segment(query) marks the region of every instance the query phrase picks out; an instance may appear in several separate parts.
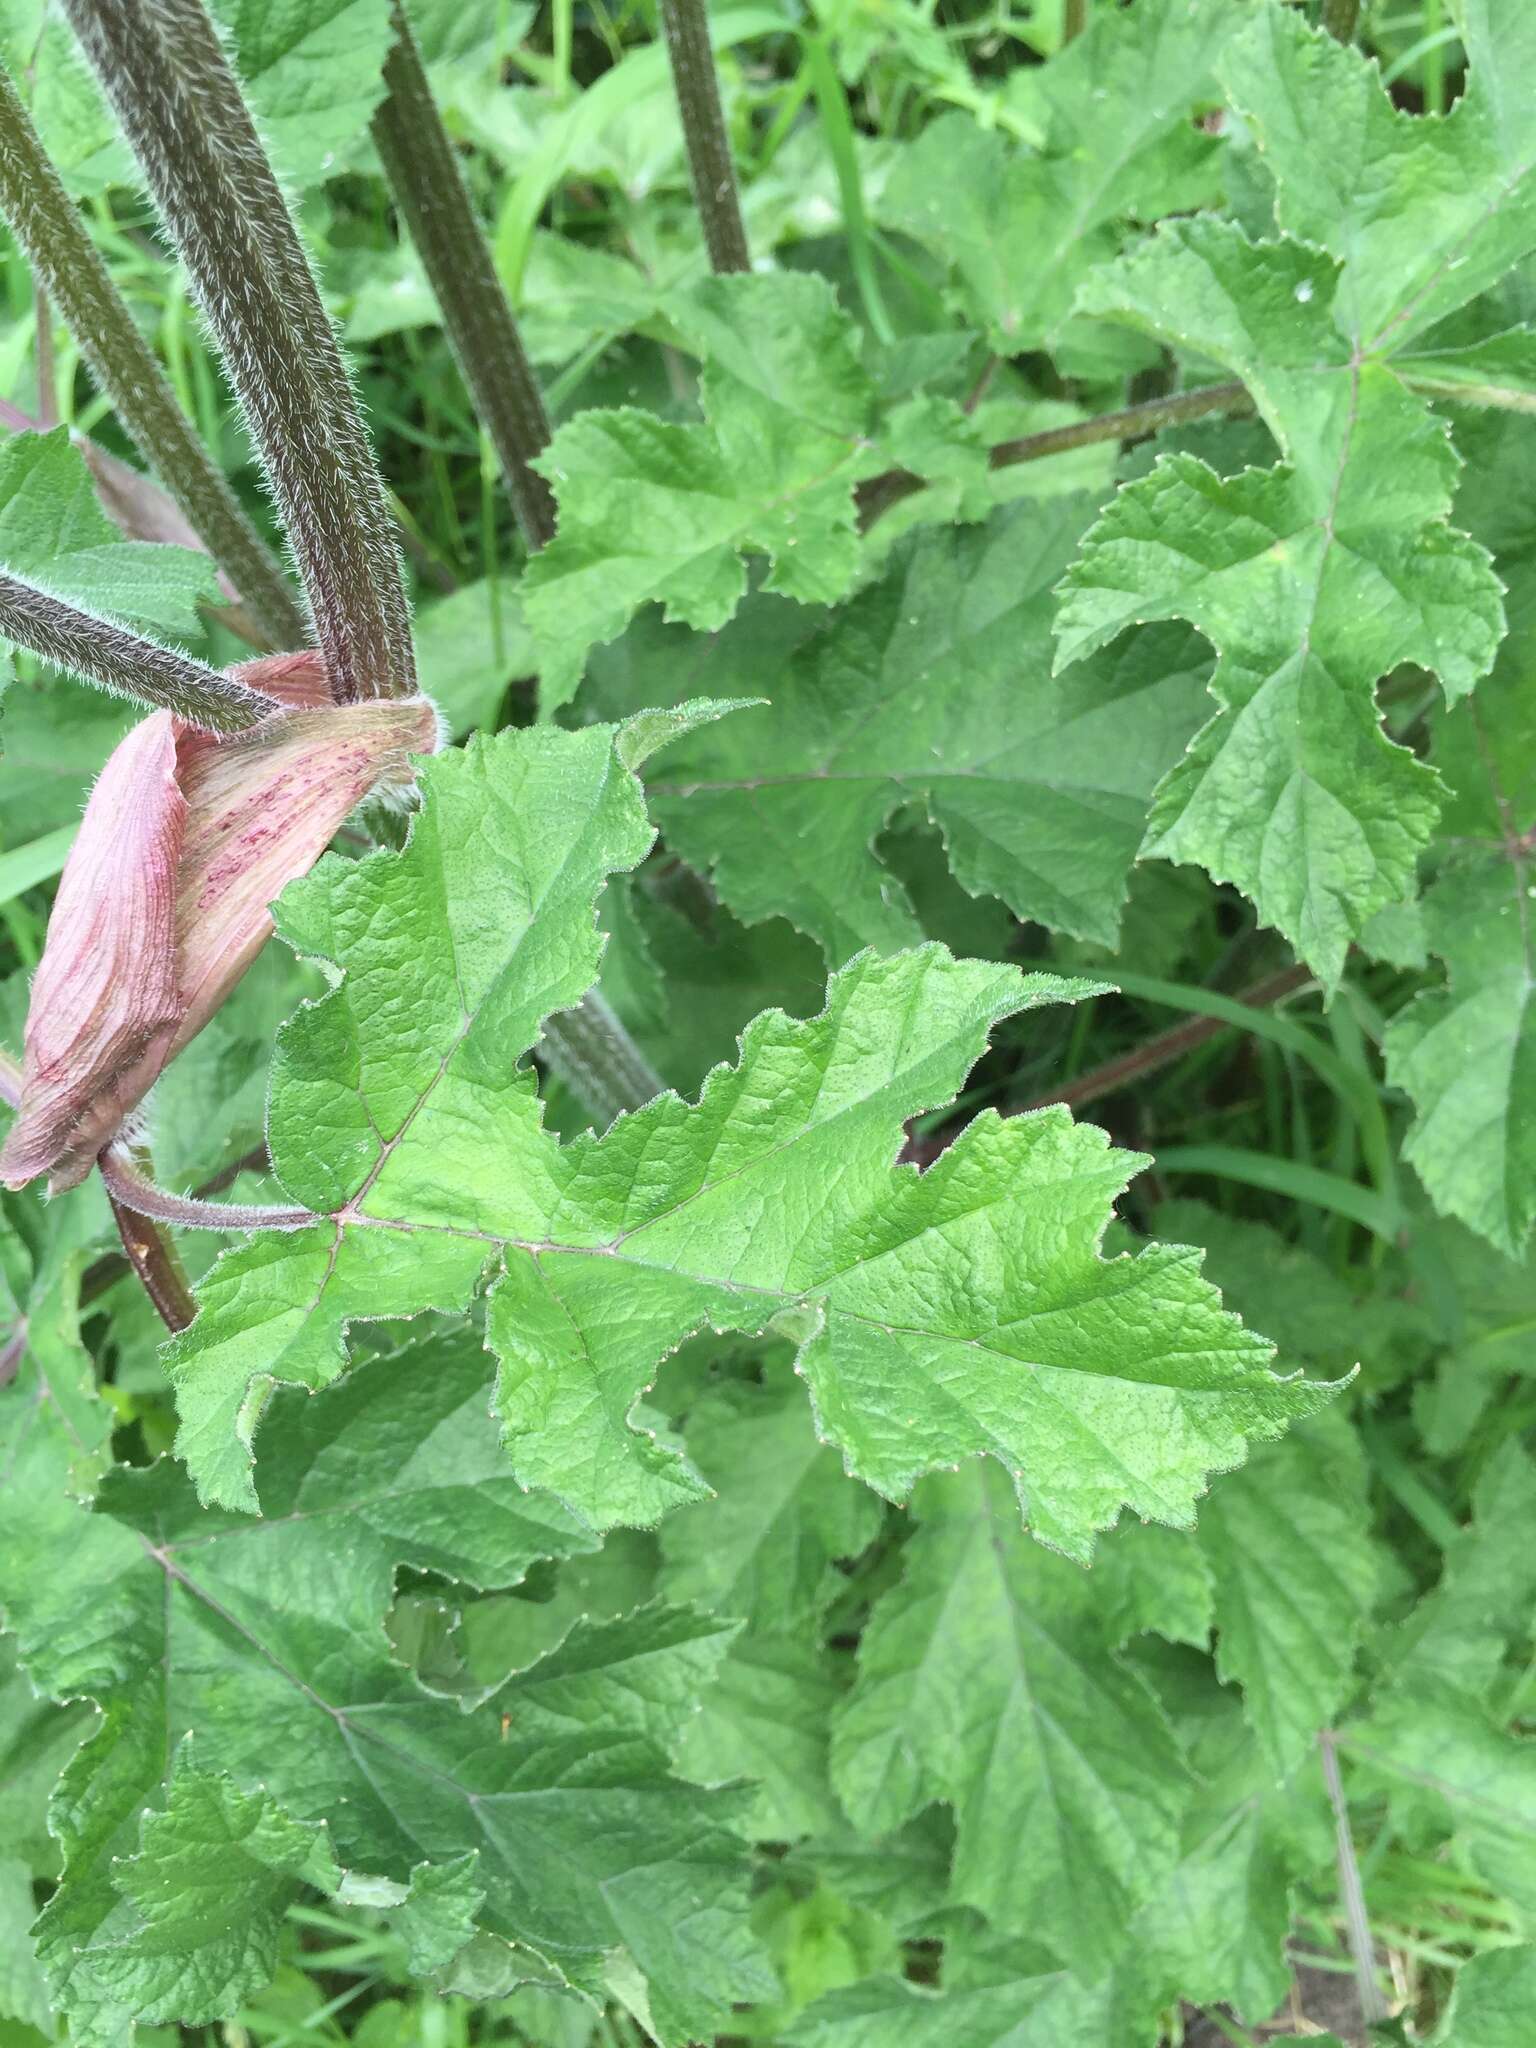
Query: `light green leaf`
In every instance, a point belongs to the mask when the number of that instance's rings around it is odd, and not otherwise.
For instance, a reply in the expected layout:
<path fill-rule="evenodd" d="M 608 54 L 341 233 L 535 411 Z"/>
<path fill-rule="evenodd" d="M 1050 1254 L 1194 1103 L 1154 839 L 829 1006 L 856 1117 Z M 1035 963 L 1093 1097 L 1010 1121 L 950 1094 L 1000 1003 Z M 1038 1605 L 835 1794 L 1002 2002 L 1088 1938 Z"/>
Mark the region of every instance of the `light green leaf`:
<path fill-rule="evenodd" d="M 715 907 L 702 927 L 683 908 L 652 896 L 640 880 L 627 889 L 612 884 L 600 908 L 609 939 L 602 970 L 601 989 L 664 1078 L 680 1091 L 694 1095 L 710 1068 L 735 1056 L 740 1033 L 761 1010 L 775 1003 L 797 1016 L 813 1014 L 824 1001 L 824 965 L 820 950 L 781 919 L 746 928 L 723 908 Z"/>
<path fill-rule="evenodd" d="M 1268 1448 L 1242 1472 L 1222 1476 L 1201 1511 L 1198 1540 L 1212 1572 L 1218 1640 L 1217 1665 L 1223 1679 L 1242 1685 L 1246 1712 L 1274 1777 L 1287 1777 L 1307 1760 L 1319 1730 L 1329 1725 L 1349 1693 L 1356 1651 L 1376 1587 L 1377 1561 L 1370 1533 L 1370 1509 L 1363 1460 L 1350 1432 L 1314 1426 L 1305 1434 Z"/>
<path fill-rule="evenodd" d="M 546 715 L 574 694 L 588 648 L 617 638 L 640 605 L 658 601 L 668 617 L 712 631 L 730 619 L 746 590 L 745 553 L 770 557 L 767 586 L 805 603 L 830 602 L 845 595 L 859 566 L 852 485 L 879 465 L 867 445 L 874 393 L 857 355 L 855 333 L 826 282 L 809 274 L 716 277 L 669 301 L 668 312 L 707 362 L 700 381 L 705 424 L 673 424 L 632 409 L 583 413 L 560 429 L 536 466 L 551 480 L 560 509 L 557 538 L 531 562 L 523 583 L 525 614 L 541 656 L 541 702 Z"/>
<path fill-rule="evenodd" d="M 1473 704 L 1460 708 L 1444 722 L 1435 753 L 1456 793 L 1445 824 L 1457 841 L 1456 852 L 1425 896 L 1424 914 L 1427 943 L 1446 963 L 1446 987 L 1423 992 L 1391 1022 L 1385 1046 L 1389 1077 L 1410 1096 L 1418 1114 L 1403 1148 L 1439 1211 L 1460 1218 L 1511 1257 L 1522 1256 L 1536 1215 L 1536 1037 L 1527 1026 L 1533 983 L 1532 925 L 1536 876 L 1527 830 L 1536 820 L 1536 766 L 1530 745 L 1529 670 L 1514 649 Z"/>
<path fill-rule="evenodd" d="M 986 1469 L 963 1478 L 931 1478 L 915 1505 L 919 1521 L 901 1584 L 878 1603 L 860 1645 L 858 1683 L 834 1723 L 833 1779 L 852 1820 L 868 1834 L 893 1830 L 937 1798 L 953 1804 L 958 1824 L 952 1895 L 1002 1926 L 1025 1927 L 1091 1981 L 1118 1950 L 1127 1916 L 1155 1893 L 1177 1860 L 1180 1824 L 1193 1784 L 1149 1688 L 1116 1656 L 1094 1598 L 1092 1578 L 1022 1537 L 1000 1476 Z"/>
<path fill-rule="evenodd" d="M 0 55 L 23 97 L 49 157 L 70 189 L 95 193 L 114 183 L 131 182 L 136 174 L 129 154 L 64 14 L 44 0 L 5 0 L 0 7 Z"/>
<path fill-rule="evenodd" d="M 216 1897 L 245 1828 L 288 1844 L 275 1872 L 300 1867 L 296 1836 L 323 1823 L 335 1863 L 394 1888 L 368 1896 L 421 1897 L 423 1862 L 459 1877 L 473 1849 L 483 1931 L 536 1952 L 521 1971 L 591 1989 L 620 1950 L 646 1980 L 659 2038 L 678 2044 L 722 2026 L 733 2002 L 770 1989 L 746 1934 L 730 1797 L 694 1791 L 668 1775 L 657 1737 L 672 1739 L 727 1639 L 715 1620 L 652 1609 L 633 1622 L 586 1623 L 474 1713 L 426 1692 L 393 1656 L 383 1626 L 400 1566 L 486 1587 L 515 1585 L 536 1558 L 582 1547 L 585 1536 L 555 1501 L 525 1492 L 505 1468 L 487 1412 L 489 1362 L 468 1330 L 374 1360 L 321 1400 L 282 1396 L 263 1435 L 257 1477 L 264 1522 L 207 1512 L 173 1465 L 113 1473 L 92 1515 L 68 1505 L 61 1490 L 65 1456 L 42 1427 L 34 1387 L 24 1383 L 0 1398 L 10 1457 L 28 1459 L 26 1491 L 0 1494 L 4 1608 L 38 1687 L 103 1702 L 101 1730 L 69 1769 L 59 1809 L 66 1873 L 43 1918 L 41 1948 L 57 1997 L 84 2042 L 121 2044 L 147 1995 L 179 2008 L 216 1994 L 195 1977 L 209 1930 L 234 1942 L 238 1911 Z M 198 1822 L 210 1892 L 185 1895 L 179 1800 L 166 1788 L 167 1759 L 192 1736 L 199 1771 L 231 1782 L 213 1817 L 230 1838 L 215 1854 L 215 1828 Z M 140 1962 L 163 1934 L 171 1977 L 160 1991 L 122 1961 L 123 1885 L 141 1909 Z M 145 1834 L 150 1862 L 128 1872 L 112 1859 L 137 1847 L 142 1811 L 171 1814 Z"/>
<path fill-rule="evenodd" d="M 1536 120 L 1528 87 L 1536 68 L 1529 13 L 1520 0 L 1473 0 L 1463 11 L 1471 78 L 1448 118 L 1427 121 L 1393 107 L 1375 64 L 1289 8 L 1267 4 L 1252 9 L 1248 25 L 1230 43 L 1216 64 L 1235 105 L 1252 128 L 1277 187 L 1277 216 L 1282 229 L 1348 259 L 1339 310 L 1343 329 L 1366 353 L 1397 346 L 1487 289 L 1536 244 Z"/>
<path fill-rule="evenodd" d="M 485 579 L 465 586 L 418 611 L 413 628 L 420 688 L 437 703 L 453 733 L 460 736 L 475 728 L 494 728 L 503 697 L 511 680 L 531 674 L 535 665 L 533 649 L 512 578 Z"/>
<path fill-rule="evenodd" d="M 8 1855 L 0 1857 L 0 2021 L 13 2020 L 35 2028 L 44 2036 L 52 2031 L 52 2013 L 42 1972 L 35 1956 L 30 1930 L 36 1914 L 30 1863 Z"/>
<path fill-rule="evenodd" d="M 1484 550 L 1446 524 L 1457 467 L 1444 427 L 1381 360 L 1358 358 L 1335 323 L 1336 266 L 1319 251 L 1290 242 L 1253 243 L 1229 223 L 1177 223 L 1086 286 L 1081 305 L 1214 357 L 1244 378 L 1289 460 L 1224 480 L 1191 455 L 1170 455 L 1116 496 L 1063 582 L 1059 665 L 1070 664 L 1145 618 L 1184 617 L 1211 639 L 1221 657 L 1210 687 L 1221 708 L 1158 791 L 1143 851 L 1205 866 L 1216 878 L 1235 882 L 1330 985 L 1338 979 L 1346 950 L 1375 912 L 1412 895 L 1417 854 L 1428 842 L 1439 808 L 1434 775 L 1382 734 L 1373 691 L 1381 673 L 1407 660 L 1439 673 L 1448 697 L 1462 696 L 1490 666 L 1504 623 L 1500 586 Z"/>
<path fill-rule="evenodd" d="M 1326 1867 L 1332 1848 L 1331 1831 L 1322 1834 L 1322 1865 L 1297 1842 L 1307 1802 L 1301 1781 L 1277 1785 L 1232 1699 L 1211 1685 L 1202 1669 L 1198 1683 L 1210 1693 L 1177 1725 L 1198 1782 L 1183 1823 L 1180 1861 L 1133 1921 L 1125 1947 L 1164 1999 L 1182 1996 L 1201 2005 L 1229 2004 L 1250 2024 L 1259 2025 L 1282 2005 L 1291 1981 L 1287 1944 L 1291 1928 L 1291 1886 L 1297 1875 Z"/>
<path fill-rule="evenodd" d="M 99 690 L 74 687 L 51 673 L 39 679 L 12 679 L 0 694 L 0 836 L 7 847 L 23 845 L 53 830 L 76 830 L 89 786 L 113 747 L 141 711 Z"/>
<path fill-rule="evenodd" d="M 1351 1727 L 1340 1739 L 1345 1752 L 1378 1775 L 1407 1787 L 1421 1807 L 1426 1801 L 1465 1842 L 1471 1862 L 1493 1888 L 1526 1916 L 1536 1915 L 1536 1743 L 1505 1731 L 1474 1701 L 1436 1691 L 1421 1691 L 1411 1697 L 1388 1698 L 1365 1724 Z"/>
<path fill-rule="evenodd" d="M 1380 1648 L 1386 1680 L 1410 1694 L 1429 1685 L 1442 1692 L 1463 1692 L 1476 1699 L 1488 1696 L 1512 1647 L 1526 1641 L 1536 1596 L 1536 1560 L 1529 1534 L 1536 1521 L 1536 1466 L 1518 1442 L 1509 1440 L 1489 1459 L 1474 1488 L 1472 1520 L 1446 1554 L 1440 1582 Z"/>
<path fill-rule="evenodd" d="M 897 1976 L 880 1977 L 825 1995 L 804 2012 L 785 2038 L 791 2048 L 947 2048 L 962 2040 L 971 2048 L 1101 2048 L 1110 2021 L 1111 1994 L 1084 1986 L 1065 1972 L 1051 1970 L 1029 1955 L 1015 1975 L 991 1983 L 943 1991 L 929 1990 Z"/>
<path fill-rule="evenodd" d="M 200 639 L 199 601 L 218 599 L 214 568 L 208 555 L 178 546 L 125 539 L 101 511 L 91 475 L 64 426 L 45 434 L 12 434 L 0 442 L 0 562 L 83 608 L 102 611 L 159 636 Z"/>
<path fill-rule="evenodd" d="M 842 1816 L 828 1776 L 828 1743 L 831 1720 L 844 1689 L 836 1663 L 815 1642 L 754 1635 L 735 1644 L 676 1746 L 672 1760 L 683 1776 L 703 1785 L 745 1779 L 754 1783 L 753 1797 L 739 1821 L 743 1834 L 754 1841 L 789 1842 L 837 1827 Z"/>
<path fill-rule="evenodd" d="M 305 1882 L 334 1892 L 340 1881 L 321 1823 L 295 1824 L 265 1792 L 240 1793 L 227 1777 L 199 1774 L 189 1763 L 185 1744 L 163 1808 L 144 1819 L 138 1852 L 117 1864 L 112 1881 L 138 1920 L 123 1927 L 121 1914 L 92 1960 L 97 1988 L 145 2021 L 230 2018 L 247 1998 L 269 1983 L 275 1970 L 279 1937 L 287 1907 Z"/>
<path fill-rule="evenodd" d="M 833 981 L 823 1015 L 803 1025 L 769 1012 L 745 1033 L 739 1065 L 712 1075 L 696 1108 L 672 1095 L 562 1149 L 543 1130 L 531 1076 L 516 1064 L 549 1011 L 575 1003 L 596 966 L 591 903 L 605 871 L 635 862 L 649 841 L 635 782 L 619 768 L 611 729 L 539 730 L 509 733 L 426 766 L 427 800 L 404 855 L 325 863 L 283 899 L 281 929 L 297 947 L 334 962 L 338 986 L 284 1029 L 275 1061 L 269 1132 L 274 1169 L 289 1194 L 329 1219 L 225 1256 L 203 1287 L 201 1316 L 170 1350 L 185 1455 L 206 1498 L 250 1506 L 249 1443 L 274 1380 L 321 1385 L 341 1371 L 349 1322 L 465 1306 L 487 1262 L 495 1270 L 486 1328 L 501 1362 L 496 1403 L 514 1467 L 527 1484 L 550 1487 L 593 1524 L 646 1523 L 706 1488 L 676 1450 L 630 1418 L 661 1357 L 698 1328 L 781 1331 L 795 1340 L 823 1435 L 840 1447 L 851 1473 L 896 1498 L 925 1470 L 989 1451 L 1007 1465 L 1035 1531 L 1078 1556 L 1126 1500 L 1140 1515 L 1187 1524 L 1206 1473 L 1330 1398 L 1329 1388 L 1274 1379 L 1263 1348 L 1221 1312 L 1191 1253 L 1167 1247 L 1104 1263 L 1095 1249 L 1127 1163 L 1063 1112 L 975 1122 L 926 1175 L 892 1167 L 905 1120 L 952 1097 L 1001 1016 L 1080 994 L 1086 987 L 925 949 L 884 962 L 863 955 Z"/>
<path fill-rule="evenodd" d="M 866 943 L 889 949 L 921 936 L 906 892 L 873 852 L 873 842 L 899 808 L 918 803 L 943 832 L 955 876 L 970 894 L 999 896 L 1019 916 L 1111 946 L 1153 787 L 1179 758 L 1201 720 L 1208 657 L 1190 633 L 1160 628 L 1057 679 L 1050 678 L 1050 591 L 1066 567 L 1087 509 L 1080 498 L 1010 508 L 983 529 L 940 529 L 899 545 L 889 571 L 798 648 L 765 688 L 772 702 L 669 751 L 652 773 L 651 795 L 668 842 L 712 876 L 726 901 L 748 923 L 780 914 L 819 940 L 834 963 Z M 712 673 L 729 677 L 734 650 L 750 645 L 761 607 L 751 607 L 717 645 Z M 688 688 L 673 672 L 656 676 L 662 687 Z"/>
<path fill-rule="evenodd" d="M 348 157 L 384 95 L 383 64 L 393 41 L 388 0 L 212 0 L 212 12 L 229 32 L 234 58 L 266 145 L 281 176 L 300 186 L 320 180 Z"/>

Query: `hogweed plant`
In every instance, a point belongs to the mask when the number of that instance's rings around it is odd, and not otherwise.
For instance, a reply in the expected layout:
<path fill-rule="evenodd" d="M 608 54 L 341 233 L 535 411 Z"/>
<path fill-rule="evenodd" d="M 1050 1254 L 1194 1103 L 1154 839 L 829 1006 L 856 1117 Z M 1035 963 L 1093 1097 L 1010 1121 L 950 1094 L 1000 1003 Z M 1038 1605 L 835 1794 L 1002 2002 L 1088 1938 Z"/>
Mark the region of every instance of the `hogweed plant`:
<path fill-rule="evenodd" d="M 1533 1121 L 1529 478 L 1536 453 L 1536 16 L 1518 0 L 1462 0 L 1451 31 L 1367 56 L 1352 6 L 1145 0 L 945 27 L 928 11 L 801 15 L 661 0 L 657 35 L 556 4 L 548 50 L 518 10 L 397 0 L 265 10 L 191 0 L 64 0 L 64 17 L 0 16 L 0 205 L 31 276 L 32 365 L 0 454 L 0 630 L 26 661 L 5 700 L 3 901 L 0 1414 L 0 2019 L 21 2040 L 319 2039 L 785 2043 L 785 2048 L 1117 2048 L 1383 2023 L 1396 2041 L 1515 2048 L 1536 1994 L 1536 1785 L 1530 1753 Z M 134 302 L 149 203 L 164 307 L 195 301 L 203 340 Z M 366 351 L 374 439 L 332 310 Z M 476 576 L 411 613 L 402 536 L 420 582 Z M 230 479 L 238 425 L 266 499 Z"/>

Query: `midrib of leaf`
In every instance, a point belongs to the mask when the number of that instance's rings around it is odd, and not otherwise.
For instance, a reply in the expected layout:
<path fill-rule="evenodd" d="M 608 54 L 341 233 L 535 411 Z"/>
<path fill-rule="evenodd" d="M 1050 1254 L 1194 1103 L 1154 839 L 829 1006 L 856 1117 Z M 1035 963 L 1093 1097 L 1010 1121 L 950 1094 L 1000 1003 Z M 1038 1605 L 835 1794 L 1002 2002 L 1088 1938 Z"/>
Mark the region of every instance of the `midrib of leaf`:
<path fill-rule="evenodd" d="M 420 1852 L 421 1860 L 428 1861 L 441 1852 L 431 1843 L 422 1841 L 373 1777 L 365 1746 L 369 1744 L 411 1773 L 445 1788 L 471 1815 L 476 1832 L 501 1856 L 508 1856 L 508 1848 L 493 1829 L 482 1796 L 466 1789 L 456 1778 L 353 1718 L 394 1703 L 380 1700 L 352 1707 L 334 1706 L 279 1658 L 265 1642 L 218 1598 L 196 1582 L 172 1557 L 173 1545 L 156 1546 L 139 1532 L 135 1533 L 147 1557 L 163 1571 L 168 1599 L 176 1584 L 246 1643 L 280 1679 L 335 1724 L 358 1771 L 390 1814 L 394 1825 Z M 171 1631 L 168 1612 L 165 1634 L 165 1678 L 168 1693 L 171 1673 Z M 170 1743 L 169 1716 L 166 1712 L 166 1741 Z"/>
<path fill-rule="evenodd" d="M 1114 1794 L 1070 1728 L 1045 1710 L 1030 1682 L 1026 1631 L 1044 1641 L 1072 1667 L 1098 1697 L 1100 1689 L 1074 1655 L 1048 1627 L 1026 1611 L 1014 1594 L 1008 1573 L 1005 1536 L 998 1526 L 991 1488 L 983 1477 L 981 1484 L 984 1524 L 983 1539 L 991 1555 L 996 1579 L 1014 1643 L 1018 1690 L 1039 1733 L 1035 1746 L 1038 1769 L 1054 1815 L 1062 1865 L 1069 1866 L 1072 1828 L 1063 1806 L 1051 1766 L 1046 1731 L 1062 1742 L 1098 1789 L 1106 1811 L 1115 1812 Z M 1149 1719 L 1161 1719 L 1150 1693 L 1145 1694 L 1144 1703 Z M 1002 1715 L 995 1720 L 992 1756 L 1001 1737 Z"/>

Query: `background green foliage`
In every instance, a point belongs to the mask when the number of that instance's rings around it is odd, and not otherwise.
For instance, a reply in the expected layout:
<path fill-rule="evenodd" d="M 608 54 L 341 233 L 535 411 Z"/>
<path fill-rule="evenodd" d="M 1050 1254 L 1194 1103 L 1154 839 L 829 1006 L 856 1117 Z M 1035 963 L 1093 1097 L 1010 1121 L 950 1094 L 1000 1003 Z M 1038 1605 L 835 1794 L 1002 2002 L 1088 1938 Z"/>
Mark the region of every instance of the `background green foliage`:
<path fill-rule="evenodd" d="M 1530 1035 L 1536 584 L 1536 16 L 1518 0 L 1374 0 L 1351 50 L 1281 0 L 1098 0 L 1064 49 L 1065 6 L 865 0 L 711 9 L 755 273 L 710 278 L 657 24 L 639 3 L 410 0 L 429 72 L 551 408 L 559 537 L 530 563 L 367 136 L 391 35 L 386 0 L 217 0 L 220 16 L 353 356 L 414 578 L 421 678 L 469 749 L 434 764 L 407 849 L 336 856 L 283 898 L 282 938 L 159 1086 L 150 1125 L 159 1180 L 308 1203 L 328 1219 L 294 1235 L 185 1241 L 204 1312 L 171 1349 L 123 1264 L 100 1189 L 0 1203 L 0 2044 L 162 2042 L 635 2048 L 646 2037 L 841 2048 L 1124 2048 L 1363 2035 L 1318 1736 L 1330 1736 L 1394 2041 L 1524 2048 L 1536 2002 L 1536 1766 L 1533 1762 L 1536 1042 Z M 132 452 L 10 250 L 0 273 L 0 559 L 221 663 L 241 658 L 204 556 L 118 535 L 67 432 Z M 105 107 L 52 8 L 3 0 L 0 51 L 189 414 L 271 531 L 236 412 Z M 0 722 L 0 1041 L 13 1045 L 82 793 L 128 717 L 17 655 Z M 537 1059 L 541 1026 L 600 970 L 602 990 L 680 1095 L 600 1135 Z M 1225 378 L 1242 388 L 1203 420 L 996 464 L 988 450 Z"/>

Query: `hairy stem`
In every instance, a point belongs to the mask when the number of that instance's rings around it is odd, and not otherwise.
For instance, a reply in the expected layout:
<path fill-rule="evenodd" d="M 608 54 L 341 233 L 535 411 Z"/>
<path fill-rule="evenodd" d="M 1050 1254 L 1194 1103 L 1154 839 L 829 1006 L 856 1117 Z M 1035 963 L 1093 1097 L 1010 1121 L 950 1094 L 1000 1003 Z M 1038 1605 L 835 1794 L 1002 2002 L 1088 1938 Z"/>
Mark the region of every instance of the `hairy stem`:
<path fill-rule="evenodd" d="M 39 266 L 34 265 L 34 354 L 40 431 L 51 431 L 59 422 L 53 307 L 50 293 Z M 0 131 L 0 185 L 3 185 L 3 131 Z M 0 82 L 9 83 L 0 66 Z M 13 231 L 20 235 L 20 230 L 13 225 Z"/>
<path fill-rule="evenodd" d="M 183 1268 L 174 1247 L 148 1217 L 137 1213 L 113 1193 L 104 1154 L 102 1172 L 127 1263 L 136 1274 L 165 1326 L 173 1333 L 189 1326 L 197 1309 Z M 22 1068 L 12 1055 L 0 1047 L 0 1099 L 14 1109 L 20 1103 Z M 15 1375 L 26 1349 L 26 1331 L 24 1325 L 0 1353 L 0 1387 Z M 108 1149 L 123 1156 L 128 1172 L 137 1177 L 140 1171 L 126 1146 L 120 1144 Z M 91 1274 L 111 1267 L 110 1277 L 115 1279 L 122 1268 L 117 1261 L 98 1261 Z M 82 1284 L 82 1302 L 91 1297 L 86 1292 L 91 1273 Z"/>
<path fill-rule="evenodd" d="M 579 1008 L 550 1017 L 540 1049 L 555 1073 L 582 1099 L 603 1128 L 621 1112 L 636 1109 L 663 1092 L 665 1086 L 604 998 L 595 989 L 590 991 Z"/>
<path fill-rule="evenodd" d="M 130 10 L 118 0 L 64 0 L 69 17 L 110 98 L 184 262 L 254 434 L 313 613 L 315 634 L 338 702 L 409 693 L 416 688 L 408 609 L 384 492 L 340 351 L 295 228 L 221 47 L 199 0 L 141 0 Z"/>
<path fill-rule="evenodd" d="M 397 0 L 393 16 L 397 39 L 384 71 L 390 94 L 374 119 L 373 135 L 398 204 L 430 277 L 454 351 L 504 469 L 520 526 L 531 553 L 548 543 L 555 531 L 554 501 L 548 486 L 529 465 L 550 438 L 547 414 L 438 111 L 405 12 Z M 578 1009 L 549 1020 L 542 1049 L 549 1064 L 602 1124 L 654 1098 L 665 1086 L 609 1006 L 594 990 Z"/>
<path fill-rule="evenodd" d="M 225 477 L 199 441 L 52 166 L 9 77 L 0 70 L 0 209 L 30 260 L 39 284 L 39 364 L 47 325 L 45 299 L 52 297 L 127 432 L 277 648 L 298 648 L 306 642 L 308 629 L 281 567 L 244 512 Z M 40 408 L 48 420 L 40 366 Z"/>
<path fill-rule="evenodd" d="M 1333 37 L 1346 44 L 1353 41 L 1356 33 L 1359 10 L 1359 0 L 1324 0 L 1322 15 L 1322 25 Z"/>
<path fill-rule="evenodd" d="M 274 700 L 191 658 L 143 638 L 124 627 L 81 610 L 15 576 L 0 571 L 0 635 L 27 649 L 51 665 L 87 678 L 108 691 L 154 709 L 168 709 L 187 722 L 214 733 L 227 734 L 246 730 L 274 714 Z"/>
<path fill-rule="evenodd" d="M 751 264 L 728 137 L 725 128 L 713 50 L 709 36 L 705 0 L 660 0 L 662 21 L 689 160 L 692 185 L 713 270 L 717 273 L 746 272 Z"/>
<path fill-rule="evenodd" d="M 1084 32 L 1088 18 L 1088 0 L 1064 0 L 1062 20 L 1061 46 L 1064 47 Z"/>
<path fill-rule="evenodd" d="M 395 0 L 392 16 L 397 40 L 383 70 L 389 94 L 373 119 L 373 137 L 401 213 L 427 270 L 453 350 L 502 466 L 518 521 L 530 553 L 545 545 L 555 532 L 555 507 L 549 485 L 529 464 L 550 442 L 550 425 L 541 395 L 431 91 L 418 48 L 400 0 Z"/>
<path fill-rule="evenodd" d="M 113 1201 L 138 1216 L 189 1228 L 213 1229 L 226 1231 L 295 1230 L 325 1220 L 311 1211 L 291 1206 L 220 1204 L 189 1196 L 178 1196 L 155 1185 L 145 1162 L 137 1158 L 130 1147 L 119 1141 L 105 1148 L 98 1162 L 104 1182 Z"/>

